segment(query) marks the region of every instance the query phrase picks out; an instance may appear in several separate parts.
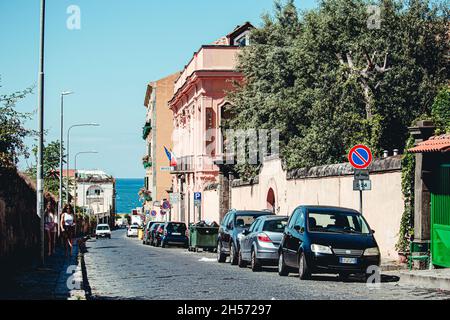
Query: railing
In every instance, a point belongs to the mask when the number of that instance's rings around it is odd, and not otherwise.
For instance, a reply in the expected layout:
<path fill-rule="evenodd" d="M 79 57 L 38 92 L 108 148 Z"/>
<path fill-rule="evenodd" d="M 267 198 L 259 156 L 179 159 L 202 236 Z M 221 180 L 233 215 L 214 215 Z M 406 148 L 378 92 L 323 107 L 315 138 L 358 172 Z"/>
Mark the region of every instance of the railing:
<path fill-rule="evenodd" d="M 205 156 L 185 156 L 177 159 L 178 164 L 175 168 L 175 171 L 179 172 L 192 171 L 200 171 L 205 170 L 212 171 L 217 169 L 213 162 L 213 158 Z"/>

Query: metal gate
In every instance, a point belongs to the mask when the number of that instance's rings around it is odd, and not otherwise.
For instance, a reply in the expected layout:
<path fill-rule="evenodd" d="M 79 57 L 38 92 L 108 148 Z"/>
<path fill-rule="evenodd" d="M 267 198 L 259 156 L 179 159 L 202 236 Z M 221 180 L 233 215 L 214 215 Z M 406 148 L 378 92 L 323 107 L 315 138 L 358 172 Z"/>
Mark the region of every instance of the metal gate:
<path fill-rule="evenodd" d="M 436 181 L 436 186 L 431 194 L 431 223 L 432 227 L 431 234 L 432 260 L 434 265 L 445 267 L 450 267 L 450 164 L 440 166 Z"/>

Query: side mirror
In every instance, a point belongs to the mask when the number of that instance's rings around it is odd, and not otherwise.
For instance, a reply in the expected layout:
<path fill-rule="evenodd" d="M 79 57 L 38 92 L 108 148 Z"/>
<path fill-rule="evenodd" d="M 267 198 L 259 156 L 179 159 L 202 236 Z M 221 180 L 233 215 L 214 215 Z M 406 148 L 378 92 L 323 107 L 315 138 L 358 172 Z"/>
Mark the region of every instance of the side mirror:
<path fill-rule="evenodd" d="M 232 230 L 233 228 L 233 226 L 231 222 L 227 225 L 227 229 L 228 229 Z"/>
<path fill-rule="evenodd" d="M 371 230 L 373 234 L 375 234 L 375 230 Z"/>
<path fill-rule="evenodd" d="M 294 227 L 294 228 L 297 232 L 302 233 L 304 233 L 304 227 L 302 227 L 298 225 L 297 225 L 295 226 Z"/>
<path fill-rule="evenodd" d="M 245 229 L 242 233 L 245 237 L 246 236 L 249 234 L 250 234 L 250 233 L 249 229 Z"/>

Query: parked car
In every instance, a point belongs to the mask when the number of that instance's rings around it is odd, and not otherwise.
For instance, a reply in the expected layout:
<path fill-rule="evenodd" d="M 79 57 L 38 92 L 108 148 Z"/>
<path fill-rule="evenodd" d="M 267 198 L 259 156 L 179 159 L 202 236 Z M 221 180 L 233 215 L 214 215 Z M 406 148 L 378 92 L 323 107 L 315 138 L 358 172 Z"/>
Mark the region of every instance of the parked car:
<path fill-rule="evenodd" d="M 169 222 L 165 224 L 165 229 L 160 241 L 161 245 L 163 248 L 169 245 L 180 245 L 188 249 L 189 240 L 188 235 L 188 231 L 185 223 L 179 222 Z"/>
<path fill-rule="evenodd" d="M 309 206 L 299 206 L 291 215 L 280 245 L 278 269 L 280 276 L 287 276 L 290 271 L 297 270 L 300 279 L 307 279 L 314 273 L 335 273 L 344 278 L 351 274 L 362 274 L 366 275 L 366 271 L 369 266 L 380 266 L 380 252 L 372 230 L 362 215 L 355 210 L 335 207 Z"/>
<path fill-rule="evenodd" d="M 239 245 L 238 236 L 244 229 L 249 228 L 256 218 L 266 215 L 274 215 L 274 213 L 269 211 L 244 211 L 232 210 L 226 214 L 220 226 L 219 231 L 217 245 L 217 261 L 221 263 L 225 262 L 227 256 L 230 256 L 230 263 L 234 265 L 238 264 L 238 259 Z"/>
<path fill-rule="evenodd" d="M 98 224 L 96 228 L 95 235 L 96 239 L 103 238 L 107 238 L 111 239 L 111 232 L 110 228 L 108 224 Z"/>
<path fill-rule="evenodd" d="M 134 224 L 130 226 L 127 231 L 127 237 L 138 237 L 138 233 L 139 227 L 137 224 Z"/>
<path fill-rule="evenodd" d="M 250 262 L 252 271 L 259 271 L 263 265 L 277 265 L 278 261 L 278 253 L 284 230 L 287 224 L 288 217 L 267 215 L 258 217 L 249 228 L 244 230 L 240 239 L 240 247 L 238 257 L 238 266 L 244 268 Z"/>
<path fill-rule="evenodd" d="M 156 224 L 160 224 L 162 222 L 158 222 L 152 221 L 147 223 L 144 229 L 143 240 L 143 244 L 148 245 L 152 242 L 150 242 L 151 236 L 150 238 L 150 233 L 152 226 Z"/>
<path fill-rule="evenodd" d="M 164 234 L 166 224 L 164 223 L 160 223 L 162 224 L 159 224 L 154 234 L 153 239 L 152 245 L 157 247 L 161 245 L 161 241 Z"/>
<path fill-rule="evenodd" d="M 161 223 L 158 222 L 154 224 L 150 227 L 150 229 L 148 233 L 148 242 L 150 245 L 154 246 L 154 242 L 156 235 L 156 233 L 158 229 L 161 224 Z"/>

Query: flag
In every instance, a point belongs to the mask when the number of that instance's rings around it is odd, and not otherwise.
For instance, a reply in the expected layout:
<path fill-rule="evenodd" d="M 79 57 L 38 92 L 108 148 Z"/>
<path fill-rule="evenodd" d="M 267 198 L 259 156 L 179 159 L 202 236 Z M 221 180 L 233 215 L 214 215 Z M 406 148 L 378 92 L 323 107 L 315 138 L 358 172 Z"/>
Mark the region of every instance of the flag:
<path fill-rule="evenodd" d="M 176 158 L 173 152 L 169 151 L 165 146 L 164 148 L 165 152 L 169 160 L 171 168 L 172 167 L 178 166 L 177 165 L 177 163 Z"/>

